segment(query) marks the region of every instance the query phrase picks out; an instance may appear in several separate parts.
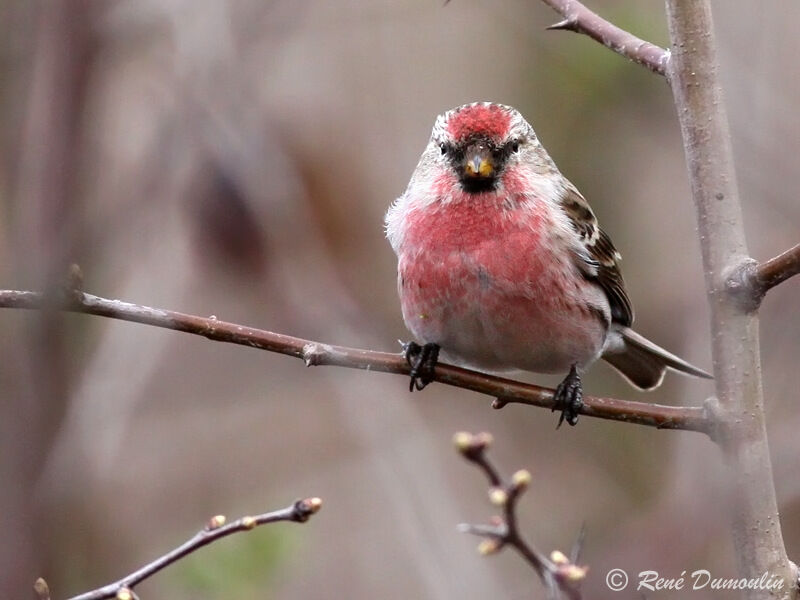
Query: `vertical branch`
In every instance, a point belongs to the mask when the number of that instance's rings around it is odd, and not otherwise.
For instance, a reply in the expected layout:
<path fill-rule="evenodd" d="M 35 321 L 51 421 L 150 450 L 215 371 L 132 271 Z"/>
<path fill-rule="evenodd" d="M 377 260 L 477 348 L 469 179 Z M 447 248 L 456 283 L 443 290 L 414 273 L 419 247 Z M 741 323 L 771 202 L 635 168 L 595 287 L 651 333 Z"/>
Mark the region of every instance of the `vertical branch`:
<path fill-rule="evenodd" d="M 78 221 L 76 185 L 79 175 L 79 141 L 93 45 L 90 27 L 92 8 L 89 0 L 28 0 L 37 26 L 30 42 L 30 58 L 26 53 L 15 69 L 27 76 L 24 114 L 20 121 L 11 167 L 15 188 L 8 218 L 9 273 L 17 280 L 44 286 L 62 273 L 71 259 L 67 250 L 73 225 Z M 4 326 L 0 344 L 3 418 L 0 423 L 0 481 L 14 483 L 0 486 L 0 512 L 9 526 L 0 545 L 0 598 L 21 598 L 30 585 L 30 573 L 47 570 L 47 562 L 59 552 L 48 540 L 47 519 L 51 518 L 35 488 L 65 412 L 69 373 L 61 319 L 54 311 L 47 311 L 34 321 Z"/>
<path fill-rule="evenodd" d="M 783 590 L 774 592 L 781 598 L 796 598 L 796 572 L 786 555 L 779 521 L 764 418 L 757 315 L 738 302 L 728 282 L 732 274 L 749 262 L 735 176 L 729 130 L 718 74 L 710 0 L 666 0 L 672 51 L 668 72 L 680 123 L 693 197 L 696 208 L 708 296 L 711 308 L 714 367 L 718 400 L 715 436 L 723 450 L 729 470 L 736 510 L 732 527 L 741 576 L 758 578 L 765 572 L 784 578 Z M 763 597 L 764 591 L 750 590 L 747 598 Z"/>

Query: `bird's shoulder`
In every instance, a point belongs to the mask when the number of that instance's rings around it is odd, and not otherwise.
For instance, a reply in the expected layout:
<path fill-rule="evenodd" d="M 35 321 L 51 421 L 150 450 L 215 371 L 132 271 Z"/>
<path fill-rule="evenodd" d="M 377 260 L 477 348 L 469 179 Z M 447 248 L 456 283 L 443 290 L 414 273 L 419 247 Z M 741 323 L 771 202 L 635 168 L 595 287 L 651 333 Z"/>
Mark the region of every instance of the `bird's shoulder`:
<path fill-rule="evenodd" d="M 624 326 L 631 326 L 634 316 L 632 305 L 626 291 L 619 264 L 621 260 L 621 256 L 606 233 L 599 227 L 596 217 L 587 201 L 571 183 L 567 182 L 563 193 L 560 198 L 560 204 L 578 237 L 576 256 L 578 267 L 586 278 L 595 281 L 604 291 L 609 301 L 613 321 Z"/>

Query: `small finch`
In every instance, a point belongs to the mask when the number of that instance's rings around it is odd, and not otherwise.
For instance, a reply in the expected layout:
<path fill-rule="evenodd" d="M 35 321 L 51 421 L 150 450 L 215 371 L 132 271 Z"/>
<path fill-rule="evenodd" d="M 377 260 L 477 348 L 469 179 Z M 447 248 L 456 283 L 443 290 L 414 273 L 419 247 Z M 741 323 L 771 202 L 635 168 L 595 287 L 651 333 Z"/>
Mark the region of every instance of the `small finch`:
<path fill-rule="evenodd" d="M 450 110 L 437 118 L 431 136 L 404 194 L 393 203 L 386 216 L 386 234 L 398 258 L 398 286 L 404 321 L 419 344 L 411 342 L 404 347 L 411 369 L 411 389 L 421 389 L 430 382 L 439 354 L 460 365 L 496 372 L 518 369 L 541 373 L 569 373 L 556 390 L 555 400 L 562 413 L 559 421 L 575 425 L 582 402 L 581 374 L 600 357 L 607 361 L 640 390 L 656 389 L 668 368 L 697 377 L 712 377 L 631 330 L 634 315 L 619 268 L 620 256 L 607 235 L 599 228 L 594 213 L 580 192 L 562 175 L 523 116 L 511 107 L 489 103 L 473 103 Z"/>

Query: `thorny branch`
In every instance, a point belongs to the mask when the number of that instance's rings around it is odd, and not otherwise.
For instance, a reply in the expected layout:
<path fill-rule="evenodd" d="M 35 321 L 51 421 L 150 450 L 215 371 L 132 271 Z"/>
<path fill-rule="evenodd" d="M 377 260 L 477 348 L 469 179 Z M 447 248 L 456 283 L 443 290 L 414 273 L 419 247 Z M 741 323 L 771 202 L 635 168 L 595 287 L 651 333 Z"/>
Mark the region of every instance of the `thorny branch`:
<path fill-rule="evenodd" d="M 254 516 L 246 516 L 227 524 L 224 516 L 219 515 L 212 518 L 205 528 L 183 544 L 132 573 L 110 584 L 74 597 L 68 600 L 101 600 L 115 598 L 119 600 L 135 600 L 136 596 L 132 589 L 138 584 L 179 560 L 205 546 L 222 538 L 238 532 L 249 531 L 260 525 L 282 521 L 297 522 L 301 523 L 306 521 L 321 508 L 322 502 L 318 497 L 299 500 L 290 506 L 283 509 Z M 44 579 L 38 579 L 34 588 L 40 600 L 50 600 L 50 592 Z"/>
<path fill-rule="evenodd" d="M 53 309 L 89 314 L 154 326 L 203 336 L 212 340 L 242 345 L 301 358 L 308 365 L 328 365 L 408 375 L 409 367 L 402 355 L 331 345 L 222 321 L 213 316 L 206 318 L 114 300 L 107 299 L 70 289 L 66 291 L 63 298 L 54 299 L 37 292 L 26 291 L 0 290 L 0 308 Z M 676 407 L 615 399 L 585 396 L 580 414 L 588 416 L 666 429 L 678 429 L 708 433 L 709 420 L 703 407 Z M 551 409 L 557 408 L 553 398 L 554 390 L 444 364 L 437 364 L 434 375 L 435 381 L 495 397 L 494 408 L 501 408 L 510 402 Z"/>
<path fill-rule="evenodd" d="M 489 498 L 492 504 L 502 509 L 503 515 L 492 517 L 489 524 L 476 525 L 461 524 L 458 529 L 484 538 L 478 547 L 479 554 L 488 555 L 497 552 L 505 546 L 513 547 L 539 575 L 547 589 L 549 598 L 558 599 L 562 592 L 571 600 L 580 600 L 581 595 L 579 587 L 589 568 L 576 564 L 581 544 L 581 538 L 569 558 L 560 551 L 553 551 L 549 557 L 541 553 L 524 539 L 519 530 L 516 513 L 517 501 L 531 482 L 531 474 L 524 469 L 514 473 L 510 482 L 504 482 L 496 468 L 486 455 L 486 450 L 493 440 L 489 433 L 471 434 L 463 431 L 454 435 L 454 443 L 464 458 L 476 465 L 483 471 L 490 483 Z"/>
<path fill-rule="evenodd" d="M 639 38 L 607 21 L 576 0 L 541 0 L 560 14 L 565 19 L 547 28 L 553 30 L 567 30 L 586 35 L 591 38 L 632 61 L 642 65 L 648 69 L 663 76 L 667 77 L 667 65 L 670 55 L 669 51 Z"/>

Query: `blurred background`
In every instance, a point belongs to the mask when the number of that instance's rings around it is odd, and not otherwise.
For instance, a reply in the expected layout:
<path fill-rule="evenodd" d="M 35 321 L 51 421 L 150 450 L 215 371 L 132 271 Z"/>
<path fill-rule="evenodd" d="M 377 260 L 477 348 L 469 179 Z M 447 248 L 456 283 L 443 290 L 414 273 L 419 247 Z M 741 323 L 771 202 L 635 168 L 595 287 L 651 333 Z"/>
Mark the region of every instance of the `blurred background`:
<path fill-rule="evenodd" d="M 711 366 L 703 276 L 678 127 L 665 81 L 576 34 L 543 31 L 558 16 L 535 0 L 374 1 L 202 0 L 3 0 L 0 11 L 0 288 L 41 289 L 61 280 L 70 262 L 81 264 L 87 292 L 222 319 L 327 342 L 395 352 L 407 337 L 396 296 L 394 256 L 382 233 L 383 214 L 407 183 L 438 113 L 467 101 L 490 100 L 515 105 L 529 119 L 563 172 L 583 191 L 625 258 L 623 265 L 640 332 L 705 369 Z M 517 405 L 493 412 L 489 398 L 436 384 L 410 396 L 406 378 L 326 367 L 307 369 L 301 361 L 169 331 L 93 317 L 0 310 L 0 598 L 26 598 L 36 577 L 45 576 L 58 599 L 113 581 L 189 537 L 215 513 L 237 516 L 283 507 L 300 496 L 322 496 L 324 510 L 306 525 L 279 524 L 227 539 L 196 554 L 138 588 L 141 598 L 542 598 L 537 576 L 512 552 L 482 560 L 474 551 L 478 540 L 456 532 L 459 521 L 482 522 L 491 514 L 484 479 L 451 448 L 453 432 L 488 430 L 497 438 L 492 454 L 505 473 L 528 467 L 534 483 L 519 506 L 524 531 L 540 550 L 567 549 L 586 522 L 587 598 L 640 598 L 632 589 L 616 595 L 605 588 L 605 572 L 618 566 L 633 574 L 651 568 L 670 578 L 701 568 L 729 578 L 735 573 L 721 455 L 705 437 L 582 418 L 578 427 L 555 431 L 556 415 Z M 799 78 L 789 77 L 800 49 L 800 4 L 782 0 L 766 11 L 757 3 L 715 2 L 717 33 L 751 253 L 761 260 L 798 242 Z M 779 501 L 789 556 L 800 554 L 800 481 L 797 477 L 797 371 L 800 277 L 769 293 L 761 322 L 766 407 Z M 638 394 L 602 364 L 585 379 L 587 393 L 672 404 L 700 404 L 713 390 L 709 383 L 672 376 L 654 394 Z M 668 44 L 662 1 L 589 2 L 607 18 L 660 45 Z M 528 380 L 554 385 L 554 378 L 519 375 Z"/>

